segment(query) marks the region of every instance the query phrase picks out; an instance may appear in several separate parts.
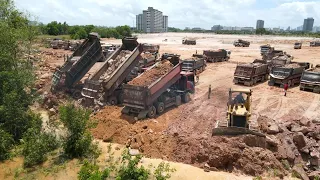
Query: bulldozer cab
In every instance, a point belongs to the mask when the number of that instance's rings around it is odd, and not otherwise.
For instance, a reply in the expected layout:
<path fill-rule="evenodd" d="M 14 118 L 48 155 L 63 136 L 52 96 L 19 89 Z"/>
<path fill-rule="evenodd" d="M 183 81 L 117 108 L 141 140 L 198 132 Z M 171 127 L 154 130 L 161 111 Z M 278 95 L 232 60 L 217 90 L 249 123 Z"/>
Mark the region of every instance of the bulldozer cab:
<path fill-rule="evenodd" d="M 227 116 L 228 122 L 228 126 L 232 126 L 239 127 L 248 128 L 248 124 L 249 118 L 251 114 L 251 90 L 249 89 L 230 89 L 229 92 L 229 98 Z"/>
<path fill-rule="evenodd" d="M 222 120 L 217 120 L 215 127 L 214 127 L 212 135 L 214 136 L 217 135 L 232 135 L 251 134 L 263 137 L 265 137 L 265 135 L 259 132 L 256 128 L 256 126 L 250 126 L 253 124 L 250 120 L 251 116 L 251 104 L 252 90 L 250 89 L 242 89 L 238 88 L 240 89 L 230 89 L 229 92 L 229 97 L 227 105 L 227 108 L 226 119 Z"/>

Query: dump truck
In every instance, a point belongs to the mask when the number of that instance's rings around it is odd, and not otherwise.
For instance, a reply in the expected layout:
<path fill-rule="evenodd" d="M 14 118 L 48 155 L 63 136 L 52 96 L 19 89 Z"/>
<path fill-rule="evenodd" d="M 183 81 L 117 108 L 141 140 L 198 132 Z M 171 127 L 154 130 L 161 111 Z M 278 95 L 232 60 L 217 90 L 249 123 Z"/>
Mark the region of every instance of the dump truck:
<path fill-rule="evenodd" d="M 123 85 L 123 105 L 125 106 L 122 111 L 123 114 L 135 115 L 139 119 L 143 119 L 147 117 L 154 118 L 156 114 L 160 115 L 168 108 L 174 106 L 179 106 L 182 102 L 186 103 L 190 101 L 190 93 L 194 93 L 194 72 L 186 72 L 182 71 L 182 63 L 178 63 L 173 67 L 169 68 L 167 72 L 150 83 L 146 84 L 130 84 L 130 83 Z M 149 72 L 151 73 L 146 75 L 149 77 L 154 72 L 155 68 L 163 69 L 163 67 L 158 67 L 163 63 L 159 62 L 153 68 L 148 70 L 133 80 L 138 80 Z"/>
<path fill-rule="evenodd" d="M 171 62 L 173 64 L 179 64 L 177 63 L 181 62 L 180 55 L 177 54 L 163 53 L 161 57 L 161 61 L 163 61 L 167 60 Z"/>
<path fill-rule="evenodd" d="M 55 49 L 63 49 L 64 45 L 64 41 L 60 39 L 54 39 L 51 44 L 52 48 Z"/>
<path fill-rule="evenodd" d="M 275 48 L 272 47 L 268 44 L 260 46 L 260 52 L 262 57 L 263 55 L 268 53 L 269 51 L 273 51 L 271 50 Z"/>
<path fill-rule="evenodd" d="M 183 39 L 185 40 L 182 40 L 182 44 L 187 45 L 196 45 L 196 40 L 187 39 Z"/>
<path fill-rule="evenodd" d="M 296 42 L 294 45 L 294 49 L 301 49 L 302 47 L 302 43 L 300 42 Z"/>
<path fill-rule="evenodd" d="M 182 61 L 182 71 L 190 72 L 194 72 L 196 74 L 198 72 L 202 72 L 204 71 L 206 67 L 206 63 L 205 59 L 200 57 L 196 54 L 194 54 L 192 58 L 186 59 Z"/>
<path fill-rule="evenodd" d="M 257 83 L 258 82 L 263 82 L 267 80 L 268 78 L 268 65 L 263 63 L 253 62 L 255 63 L 242 64 L 238 64 L 235 70 L 233 83 L 234 82 L 236 84 L 243 84 L 247 86 L 251 86 Z"/>
<path fill-rule="evenodd" d="M 302 74 L 308 63 L 299 63 L 293 62 L 280 67 L 273 67 L 270 73 L 270 77 L 269 84 L 270 86 L 279 85 L 280 85 L 281 88 L 286 82 L 288 85 L 288 87 L 291 87 L 295 85 L 300 84 L 300 81 Z"/>
<path fill-rule="evenodd" d="M 252 94 L 252 89 L 229 89 L 229 96 L 227 106 L 227 113 L 226 119 L 222 120 L 218 120 L 215 125 L 212 134 L 213 136 L 230 135 L 236 135 L 249 134 L 256 135 L 262 137 L 267 137 L 262 133 L 260 132 L 258 126 L 257 119 L 253 117 L 251 110 L 252 110 L 251 104 L 252 100 L 251 98 Z"/>
<path fill-rule="evenodd" d="M 142 58 L 139 62 L 139 68 L 141 72 L 145 71 L 147 68 L 155 64 L 158 60 L 158 55 L 160 48 L 160 46 L 158 45 L 156 45 L 144 43 L 143 46 L 143 53 L 141 54 Z"/>
<path fill-rule="evenodd" d="M 82 95 L 84 98 L 84 106 L 90 106 L 94 105 L 94 99 L 101 101 L 106 102 L 111 105 L 121 104 L 122 100 L 122 88 L 123 84 L 130 80 L 134 77 L 138 75 L 138 72 L 135 72 L 134 69 L 138 64 L 141 59 L 140 55 L 143 50 L 142 45 L 137 42 L 137 38 L 132 38 L 126 37 L 122 39 L 122 43 L 121 47 L 116 50 L 91 77 L 85 80 L 84 88 L 82 90 Z"/>
<path fill-rule="evenodd" d="M 306 91 L 304 90 L 309 90 L 316 93 L 320 93 L 320 65 L 318 64 L 313 68 L 305 70 L 304 71 L 302 74 L 300 82 L 300 90 Z"/>
<path fill-rule="evenodd" d="M 275 50 L 274 47 L 271 47 L 268 52 L 264 53 L 261 53 L 263 61 L 264 60 L 271 60 L 272 58 L 276 56 L 280 56 L 286 54 L 283 50 Z"/>
<path fill-rule="evenodd" d="M 51 90 L 54 92 L 58 90 L 63 90 L 72 94 L 73 97 L 77 99 L 81 97 L 81 90 L 83 84 L 78 83 L 85 75 L 97 61 L 104 57 L 102 51 L 99 39 L 99 35 L 96 33 L 90 33 L 88 37 L 74 53 L 67 60 L 62 67 L 58 68 L 53 74 Z"/>
<path fill-rule="evenodd" d="M 320 39 L 314 39 L 314 40 L 310 42 L 310 47 L 315 47 L 320 46 Z"/>
<path fill-rule="evenodd" d="M 229 50 L 224 49 L 220 49 L 218 50 L 204 50 L 203 53 L 204 57 L 207 62 L 217 62 L 228 61 L 230 59 L 231 51 Z"/>
<path fill-rule="evenodd" d="M 239 39 L 235 41 L 234 41 L 233 45 L 236 47 L 249 47 L 250 46 L 250 42 L 249 41 L 241 40 L 243 39 Z"/>

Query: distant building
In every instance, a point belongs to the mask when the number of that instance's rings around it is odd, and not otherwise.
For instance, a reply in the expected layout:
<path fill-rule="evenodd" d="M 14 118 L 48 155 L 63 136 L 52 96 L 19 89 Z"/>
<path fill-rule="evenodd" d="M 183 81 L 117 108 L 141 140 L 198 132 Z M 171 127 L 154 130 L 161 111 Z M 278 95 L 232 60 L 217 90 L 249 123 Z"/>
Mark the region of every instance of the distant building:
<path fill-rule="evenodd" d="M 163 16 L 163 32 L 168 32 L 168 16 Z"/>
<path fill-rule="evenodd" d="M 264 21 L 262 20 L 257 20 L 256 29 L 260 29 L 264 28 Z"/>
<path fill-rule="evenodd" d="M 304 19 L 303 30 L 303 31 L 307 32 L 311 32 L 313 29 L 314 19 L 312 18 L 306 18 L 308 19 Z"/>
<path fill-rule="evenodd" d="M 313 26 L 313 32 L 320 32 L 320 27 L 319 26 L 315 26 L 314 28 Z"/>
<path fill-rule="evenodd" d="M 252 27 L 242 27 L 241 30 L 244 31 L 254 31 L 254 28 Z"/>
<path fill-rule="evenodd" d="M 273 32 L 280 32 L 280 28 L 273 28 Z"/>
<path fill-rule="evenodd" d="M 149 6 L 147 10 L 143 10 L 143 13 L 138 15 L 136 15 L 136 24 L 137 30 L 139 30 L 148 33 L 152 33 L 167 32 L 168 30 L 168 16 L 163 16 L 162 12 Z"/>
<path fill-rule="evenodd" d="M 303 26 L 298 26 L 297 29 L 297 31 L 302 31 L 303 30 Z"/>
<path fill-rule="evenodd" d="M 191 29 L 194 31 L 199 31 L 203 30 L 199 27 L 195 27 Z"/>
<path fill-rule="evenodd" d="M 213 31 L 218 31 L 222 30 L 223 27 L 220 25 L 215 25 L 210 29 Z"/>
<path fill-rule="evenodd" d="M 291 29 L 290 25 L 286 30 L 286 31 L 290 31 Z"/>

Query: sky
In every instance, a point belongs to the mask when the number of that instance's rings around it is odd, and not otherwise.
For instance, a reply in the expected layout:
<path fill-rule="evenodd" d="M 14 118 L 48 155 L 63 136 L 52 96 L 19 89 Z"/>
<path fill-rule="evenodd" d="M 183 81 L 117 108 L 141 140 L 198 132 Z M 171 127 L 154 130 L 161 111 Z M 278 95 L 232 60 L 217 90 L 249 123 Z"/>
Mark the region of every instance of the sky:
<path fill-rule="evenodd" d="M 18 8 L 33 15 L 37 20 L 46 24 L 52 21 L 65 22 L 71 25 L 84 25 L 89 24 L 105 26 L 113 26 L 124 25 L 135 26 L 136 15 L 142 13 L 142 10 L 152 7 L 163 12 L 163 15 L 168 15 L 169 27 L 183 28 L 188 27 L 198 27 L 206 29 L 210 29 L 214 25 L 246 27 L 255 27 L 257 19 L 261 19 L 265 21 L 265 27 L 281 27 L 286 29 L 289 26 L 295 28 L 302 25 L 305 18 L 312 17 L 315 19 L 314 26 L 320 26 L 320 0 L 15 0 L 15 3 Z"/>

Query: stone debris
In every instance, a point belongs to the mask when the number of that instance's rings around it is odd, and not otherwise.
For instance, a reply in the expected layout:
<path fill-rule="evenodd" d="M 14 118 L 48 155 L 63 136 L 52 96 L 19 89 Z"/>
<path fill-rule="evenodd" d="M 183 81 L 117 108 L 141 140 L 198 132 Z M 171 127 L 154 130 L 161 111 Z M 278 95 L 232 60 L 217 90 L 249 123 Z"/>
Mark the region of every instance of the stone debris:
<path fill-rule="evenodd" d="M 108 63 L 108 68 L 106 72 L 100 77 L 100 80 L 107 80 L 111 77 L 110 76 L 119 66 L 121 64 L 127 59 L 128 59 L 131 53 L 131 51 L 127 50 L 122 50 L 118 56 L 114 59 L 110 59 L 107 63 Z"/>

